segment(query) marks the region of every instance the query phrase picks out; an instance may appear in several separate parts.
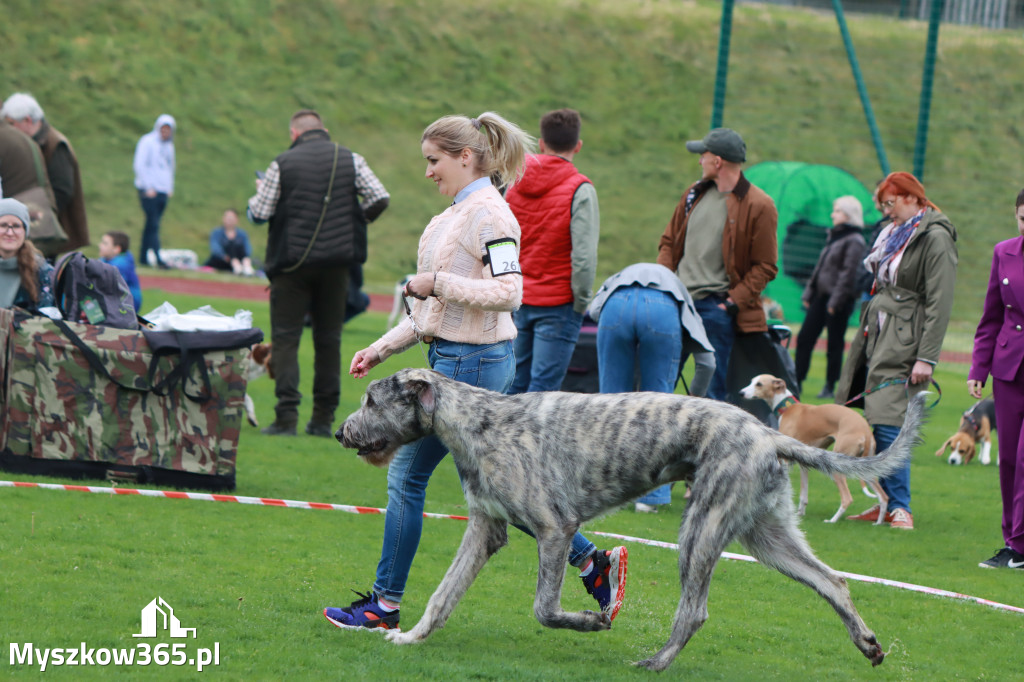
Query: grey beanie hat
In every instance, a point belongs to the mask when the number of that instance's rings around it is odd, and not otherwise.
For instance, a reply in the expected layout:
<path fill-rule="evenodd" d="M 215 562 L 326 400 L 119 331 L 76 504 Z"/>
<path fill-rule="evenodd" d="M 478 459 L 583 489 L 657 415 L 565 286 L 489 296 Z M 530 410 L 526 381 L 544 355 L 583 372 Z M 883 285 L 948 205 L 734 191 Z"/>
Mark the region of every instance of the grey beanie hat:
<path fill-rule="evenodd" d="M 7 215 L 12 215 L 20 219 L 24 226 L 26 238 L 29 236 L 30 221 L 28 208 L 21 202 L 12 198 L 4 198 L 0 200 L 0 216 Z"/>

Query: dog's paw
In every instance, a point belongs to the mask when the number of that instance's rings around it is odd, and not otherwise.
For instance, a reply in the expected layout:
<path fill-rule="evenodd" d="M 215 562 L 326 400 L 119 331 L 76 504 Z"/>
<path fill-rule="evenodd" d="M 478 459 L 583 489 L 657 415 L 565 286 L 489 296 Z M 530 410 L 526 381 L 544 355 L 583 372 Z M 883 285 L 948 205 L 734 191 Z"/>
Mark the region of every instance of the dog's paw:
<path fill-rule="evenodd" d="M 582 618 L 582 627 L 577 629 L 584 631 L 596 631 L 607 630 L 611 628 L 611 618 L 609 613 L 603 612 L 597 612 L 589 610 L 585 610 L 578 613 Z"/>
<path fill-rule="evenodd" d="M 399 645 L 414 644 L 423 640 L 410 632 L 405 632 L 398 630 L 393 630 L 385 633 L 385 638 L 390 642 Z"/>
<path fill-rule="evenodd" d="M 647 669 L 656 672 L 660 672 L 666 669 L 671 662 L 671 660 L 664 662 L 657 657 L 653 657 L 640 661 L 634 662 L 633 665 Z"/>

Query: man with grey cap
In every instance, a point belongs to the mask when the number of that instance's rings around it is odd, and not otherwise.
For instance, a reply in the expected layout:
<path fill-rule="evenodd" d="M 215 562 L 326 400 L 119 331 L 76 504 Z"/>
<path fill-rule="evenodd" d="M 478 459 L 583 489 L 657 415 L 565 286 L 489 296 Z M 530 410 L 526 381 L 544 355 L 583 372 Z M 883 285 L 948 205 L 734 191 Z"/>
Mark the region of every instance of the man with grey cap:
<path fill-rule="evenodd" d="M 51 278 L 53 268 L 27 238 L 30 230 L 29 210 L 24 203 L 12 198 L 0 199 L 0 306 L 5 308 L 15 306 L 35 310 L 53 305 Z"/>
<path fill-rule="evenodd" d="M 760 302 L 761 293 L 777 273 L 777 211 L 771 198 L 743 175 L 742 165 L 746 160 L 746 146 L 740 135 L 729 128 L 715 128 L 702 139 L 685 143 L 687 150 L 698 155 L 703 177 L 689 188 L 680 201 L 660 240 L 657 262 L 674 271 L 692 296 L 716 355 L 716 368 L 707 396 L 719 400 L 726 400 L 728 362 L 736 333 L 767 332 L 767 321 Z"/>

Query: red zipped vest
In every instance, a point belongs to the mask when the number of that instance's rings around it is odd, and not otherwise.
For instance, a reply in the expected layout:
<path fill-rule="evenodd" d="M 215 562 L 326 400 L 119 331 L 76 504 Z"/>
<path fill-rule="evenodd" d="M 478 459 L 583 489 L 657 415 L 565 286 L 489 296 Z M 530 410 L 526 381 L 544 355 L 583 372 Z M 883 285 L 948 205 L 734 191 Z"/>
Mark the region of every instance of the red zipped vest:
<path fill-rule="evenodd" d="M 572 242 L 570 231 L 572 201 L 576 191 L 582 184 L 591 182 L 588 178 L 577 171 L 573 163 L 548 153 L 528 156 L 524 177 L 507 191 L 506 199 L 521 227 L 520 266 L 523 276 L 523 304 L 549 307 L 573 302 L 574 298 L 571 286 L 572 266 L 571 260 Z"/>

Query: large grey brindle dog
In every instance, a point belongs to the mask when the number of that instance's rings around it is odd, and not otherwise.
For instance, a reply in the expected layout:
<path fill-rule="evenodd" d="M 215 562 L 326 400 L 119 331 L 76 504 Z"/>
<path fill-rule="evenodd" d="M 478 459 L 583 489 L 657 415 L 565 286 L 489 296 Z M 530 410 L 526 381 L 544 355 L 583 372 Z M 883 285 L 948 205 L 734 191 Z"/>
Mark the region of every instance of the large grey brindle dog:
<path fill-rule="evenodd" d="M 539 393 L 504 395 L 459 383 L 431 370 L 407 369 L 369 385 L 361 407 L 336 432 L 337 439 L 374 465 L 387 466 L 399 446 L 434 433 L 449 447 L 463 484 L 469 510 L 468 527 L 452 564 L 427 605 L 421 620 L 409 631 L 386 633 L 393 643 L 417 643 L 442 626 L 488 559 L 507 542 L 506 527 L 510 521 L 532 529 L 538 542 L 540 566 L 533 613 L 544 626 L 590 631 L 609 629 L 607 613 L 562 611 L 560 600 L 566 560 L 573 535 L 580 525 L 665 483 L 687 480 L 693 487 L 679 533 L 681 593 L 670 638 L 658 654 L 637 664 L 658 671 L 665 669 L 706 620 L 709 585 L 716 562 L 729 543 L 736 538 L 762 563 L 814 589 L 837 611 L 856 647 L 876 666 L 886 655 L 853 606 L 845 580 L 816 558 L 797 526 L 787 466 L 791 461 L 826 473 L 865 479 L 886 476 L 905 463 L 918 439 L 924 410 L 924 393 L 912 399 L 901 434 L 887 451 L 873 457 L 853 458 L 808 446 L 768 428 L 739 408 L 717 401 L 658 393 L 599 394 Z"/>

